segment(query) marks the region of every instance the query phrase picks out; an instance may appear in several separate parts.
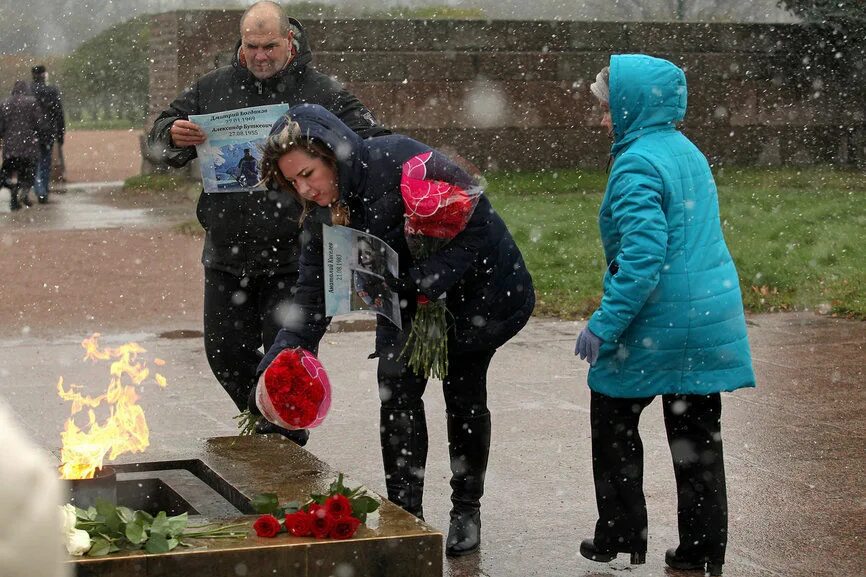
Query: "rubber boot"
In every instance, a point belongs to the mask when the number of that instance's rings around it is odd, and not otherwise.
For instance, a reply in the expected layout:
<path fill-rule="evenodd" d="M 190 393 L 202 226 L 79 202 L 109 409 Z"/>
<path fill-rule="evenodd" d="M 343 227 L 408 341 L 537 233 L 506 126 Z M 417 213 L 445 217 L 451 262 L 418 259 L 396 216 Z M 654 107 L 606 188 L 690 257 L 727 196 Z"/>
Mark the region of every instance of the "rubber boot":
<path fill-rule="evenodd" d="M 490 445 L 491 425 L 490 412 L 471 416 L 470 418 L 448 414 L 447 424 L 452 475 L 451 483 L 452 491 L 452 509 L 450 515 L 450 525 L 446 545 L 446 555 L 452 557 L 466 555 L 477 551 L 480 545 L 481 531 L 480 500 L 483 494 Z"/>
<path fill-rule="evenodd" d="M 396 409 L 381 407 L 380 412 L 380 438 L 388 499 L 416 517 L 423 520 L 423 497 L 424 479 L 428 446 L 428 438 L 425 412 L 423 408 L 410 410 L 406 409 Z"/>

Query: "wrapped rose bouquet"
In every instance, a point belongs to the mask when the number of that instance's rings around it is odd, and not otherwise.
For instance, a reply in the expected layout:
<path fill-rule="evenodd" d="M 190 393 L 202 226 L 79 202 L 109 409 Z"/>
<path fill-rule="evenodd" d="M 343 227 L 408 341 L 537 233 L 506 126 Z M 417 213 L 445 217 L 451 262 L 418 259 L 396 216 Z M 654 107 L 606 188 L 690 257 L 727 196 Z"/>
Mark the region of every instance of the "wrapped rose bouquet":
<path fill-rule="evenodd" d="M 258 382 L 255 394 L 256 405 L 261 413 L 261 417 L 254 416 L 247 412 L 242 413 L 240 426 L 242 430 L 241 434 L 252 434 L 259 418 L 264 418 L 273 423 L 289 430 L 303 429 L 316 427 L 325 419 L 331 403 L 331 386 L 325 369 L 312 353 L 299 347 L 286 349 L 280 352 L 264 372 Z"/>
<path fill-rule="evenodd" d="M 431 165 L 435 160 L 433 151 L 413 157 L 404 163 L 401 181 L 401 192 L 405 209 L 405 219 L 404 230 L 410 251 L 416 262 L 423 261 L 441 249 L 465 228 L 470 219 L 482 193 L 481 183 L 472 179 L 462 185 L 438 179 Z M 409 355 L 408 366 L 418 374 L 443 379 L 447 373 L 447 338 L 450 317 L 443 294 L 433 302 L 424 295 L 418 295 L 417 308 L 403 353 Z"/>

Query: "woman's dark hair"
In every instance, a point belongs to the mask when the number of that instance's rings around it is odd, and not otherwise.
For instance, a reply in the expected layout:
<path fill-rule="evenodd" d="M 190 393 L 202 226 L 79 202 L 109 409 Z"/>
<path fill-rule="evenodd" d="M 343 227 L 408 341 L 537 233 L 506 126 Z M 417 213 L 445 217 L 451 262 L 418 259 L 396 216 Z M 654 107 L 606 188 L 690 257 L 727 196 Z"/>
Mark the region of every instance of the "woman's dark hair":
<path fill-rule="evenodd" d="M 290 121 L 280 132 L 270 135 L 260 147 L 262 154 L 262 184 L 269 188 L 273 187 L 288 191 L 298 200 L 302 207 L 301 222 L 306 218 L 312 208 L 311 203 L 302 198 L 295 188 L 288 181 L 279 169 L 278 162 L 281 157 L 295 149 L 299 149 L 312 158 L 320 159 L 332 169 L 336 174 L 338 170 L 336 156 L 332 150 L 323 143 L 303 134 L 298 123 Z M 342 204 L 338 202 L 331 205 L 332 223 L 348 225 L 348 212 Z"/>

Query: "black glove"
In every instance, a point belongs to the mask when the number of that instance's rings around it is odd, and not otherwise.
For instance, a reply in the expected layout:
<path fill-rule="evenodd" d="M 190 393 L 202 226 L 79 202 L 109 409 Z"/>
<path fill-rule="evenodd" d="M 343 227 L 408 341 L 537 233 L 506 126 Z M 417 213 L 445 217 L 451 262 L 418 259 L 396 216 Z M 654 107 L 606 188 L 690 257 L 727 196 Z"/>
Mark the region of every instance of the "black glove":
<path fill-rule="evenodd" d="M 414 294 L 419 292 L 417 283 L 414 281 L 408 273 L 401 274 L 399 278 L 392 275 L 389 271 L 385 271 L 384 280 L 389 289 L 399 294 Z"/>
<path fill-rule="evenodd" d="M 261 416 L 261 413 L 257 405 L 256 400 L 256 386 L 254 385 L 251 389 L 248 396 L 248 408 L 251 414 L 255 416 Z"/>

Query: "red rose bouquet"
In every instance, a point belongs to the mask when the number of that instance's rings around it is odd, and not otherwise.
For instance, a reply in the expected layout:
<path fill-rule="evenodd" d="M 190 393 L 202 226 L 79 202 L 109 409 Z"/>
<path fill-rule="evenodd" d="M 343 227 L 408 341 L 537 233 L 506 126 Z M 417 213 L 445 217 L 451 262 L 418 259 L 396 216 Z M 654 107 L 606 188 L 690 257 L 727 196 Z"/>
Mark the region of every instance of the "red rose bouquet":
<path fill-rule="evenodd" d="M 316 357 L 308 351 L 300 347 L 282 350 L 264 372 L 257 384 L 255 398 L 261 417 L 252 415 L 248 410 L 240 415 L 242 434 L 252 434 L 259 419 L 264 418 L 277 425 L 290 430 L 316 427 L 323 421 L 329 409 L 331 400 L 331 389 L 327 373 Z"/>
<path fill-rule="evenodd" d="M 327 494 L 313 494 L 307 502 L 302 505 L 296 501 L 280 505 L 276 495 L 271 493 L 257 495 L 251 502 L 252 507 L 261 515 L 253 526 L 257 536 L 269 538 L 285 532 L 297 537 L 329 538 L 338 540 L 352 538 L 359 526 L 365 523 L 368 515 L 378 509 L 379 502 L 367 494 L 361 486 L 351 490 L 343 484 L 343 475 L 341 474 L 330 486 Z"/>
<path fill-rule="evenodd" d="M 465 228 L 476 206 L 482 190 L 479 183 L 464 187 L 430 177 L 430 166 L 433 152 L 428 152 L 411 158 L 404 163 L 401 181 L 401 192 L 405 209 L 405 221 L 404 230 L 410 251 L 415 261 L 423 261 L 438 251 Z M 418 374 L 443 379 L 447 373 L 447 337 L 449 318 L 444 294 L 434 302 L 423 295 L 418 296 L 417 308 L 410 333 L 403 352 L 409 354 L 408 366 Z"/>

